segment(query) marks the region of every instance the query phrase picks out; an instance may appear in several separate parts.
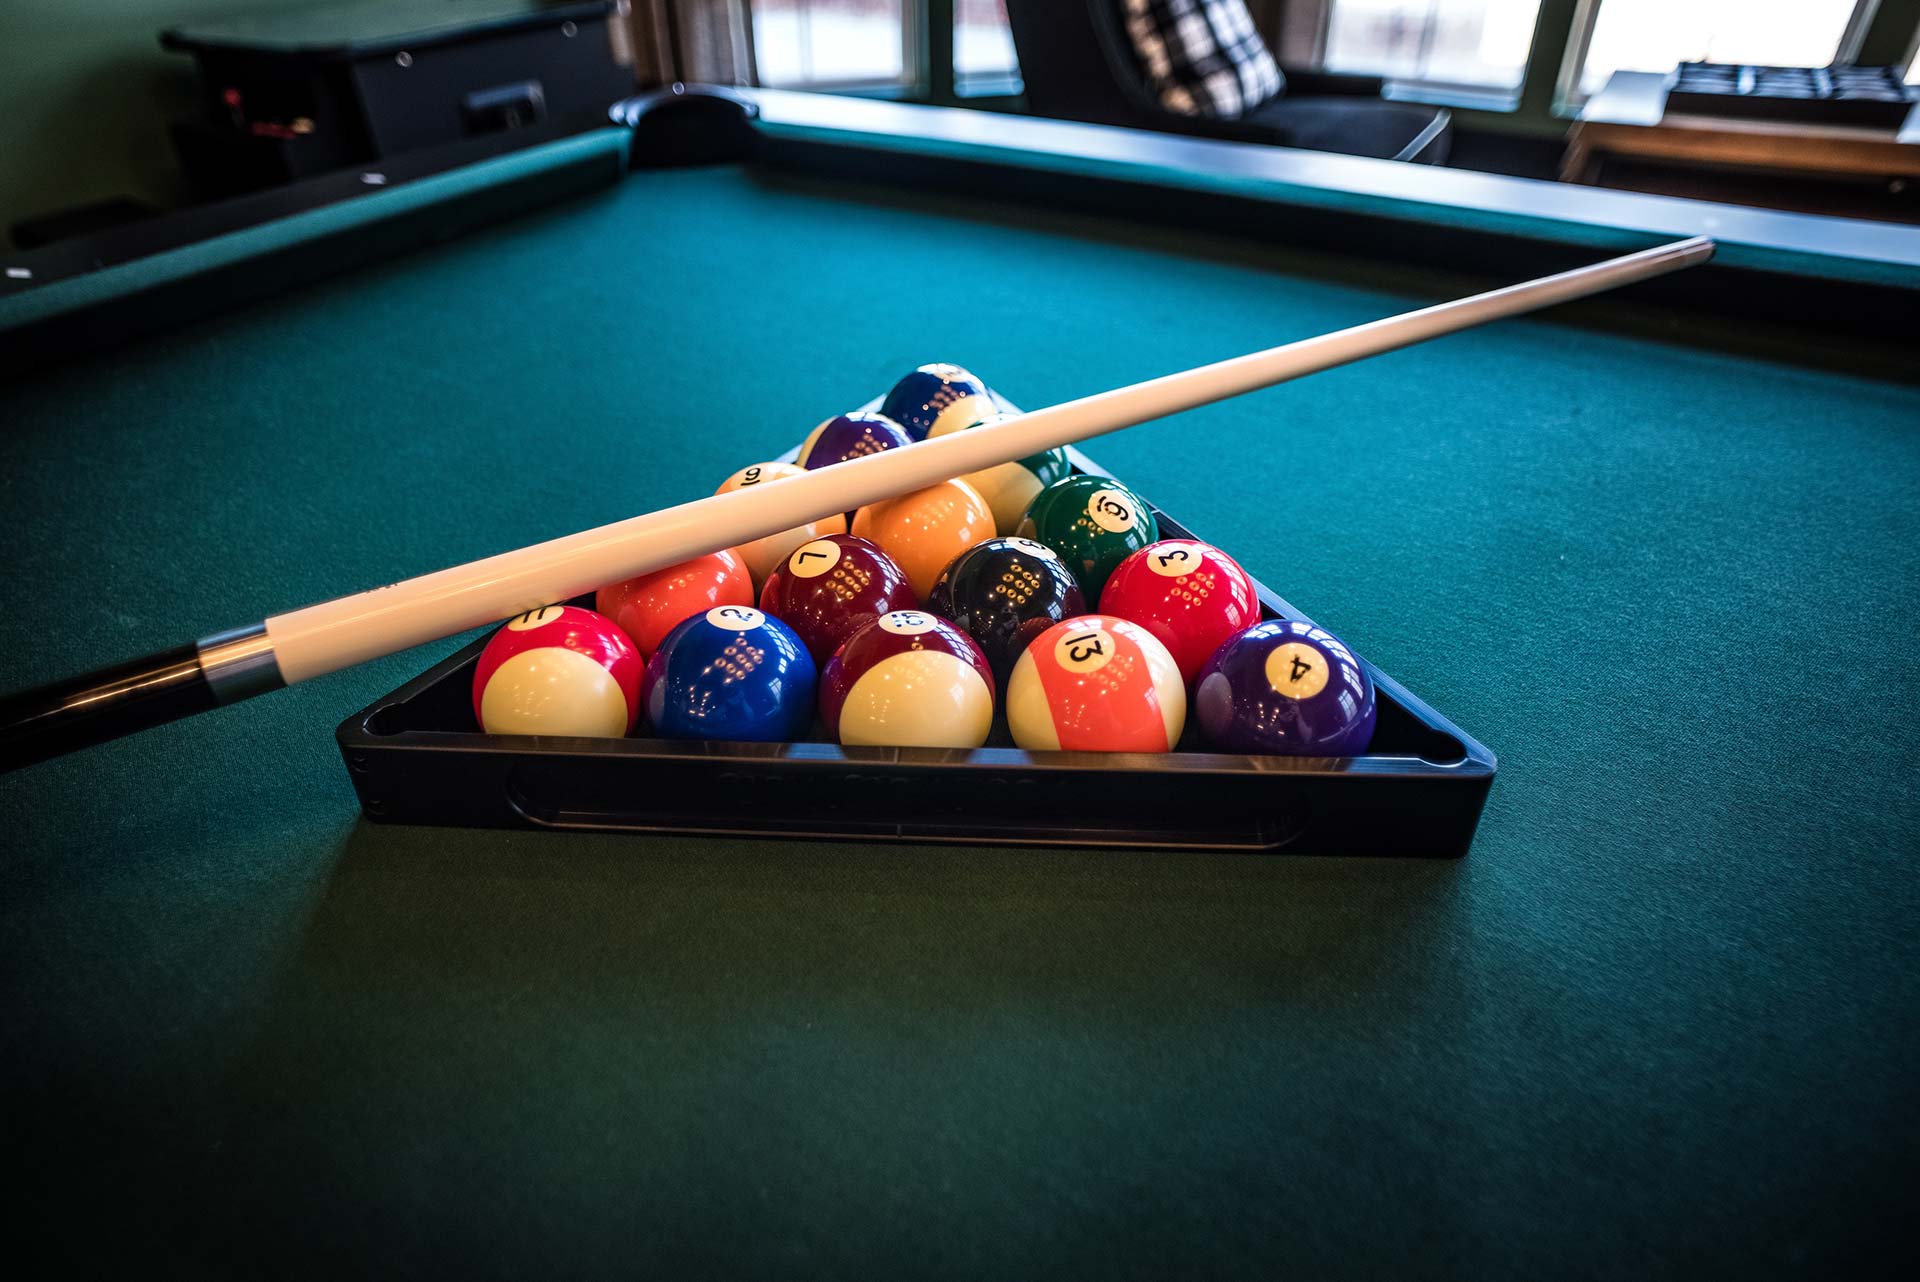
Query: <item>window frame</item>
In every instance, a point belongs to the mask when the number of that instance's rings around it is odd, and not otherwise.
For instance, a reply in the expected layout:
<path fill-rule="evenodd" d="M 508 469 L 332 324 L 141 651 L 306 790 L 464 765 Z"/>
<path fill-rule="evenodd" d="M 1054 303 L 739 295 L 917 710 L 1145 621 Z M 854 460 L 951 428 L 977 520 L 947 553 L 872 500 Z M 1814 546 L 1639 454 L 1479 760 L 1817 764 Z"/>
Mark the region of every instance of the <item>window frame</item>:
<path fill-rule="evenodd" d="M 1385 96 L 1461 109 L 1491 125 L 1501 122 L 1500 129 L 1547 134 L 1578 114 L 1588 97 L 1577 90 L 1602 0 L 1540 0 L 1531 47 L 1518 90 L 1512 92 L 1444 81 L 1385 76 Z M 1920 0 L 1856 0 L 1836 51 L 1837 61 L 1889 62 L 1906 69 L 1920 62 Z M 1264 32 L 1283 63 L 1323 68 L 1333 0 L 1291 0 L 1282 11 L 1250 0 Z"/>
<path fill-rule="evenodd" d="M 1388 98 L 1507 114 L 1520 110 L 1533 60 L 1532 53 L 1551 2 L 1542 0 L 1537 10 L 1528 58 L 1522 63 L 1520 83 L 1511 89 L 1433 78 L 1383 75 L 1384 95 Z M 1284 27 L 1277 42 L 1273 31 L 1263 31 L 1283 63 L 1305 51 L 1297 43 L 1306 28 L 1312 28 L 1311 49 L 1304 61 L 1311 63 L 1315 69 L 1333 71 L 1325 62 L 1333 8 L 1337 0 L 1293 0 L 1278 15 Z"/>
<path fill-rule="evenodd" d="M 963 79 L 956 61 L 958 52 L 956 0 L 916 0 L 929 11 L 928 24 L 931 30 L 945 30 L 948 46 L 945 61 L 949 77 L 948 91 L 951 102 L 973 105 L 980 99 L 1015 98 L 1025 90 L 1018 70 L 1017 57 L 1013 71 L 986 73 Z M 940 58 L 934 57 L 929 59 L 935 67 L 940 65 Z"/>
<path fill-rule="evenodd" d="M 901 0 L 901 74 L 896 78 L 858 77 L 839 79 L 812 79 L 776 87 L 804 91 L 927 102 L 939 105 L 1011 107 L 1024 89 L 1017 71 L 969 77 L 964 83 L 955 64 L 956 0 Z M 737 64 L 747 68 L 749 84 L 761 84 L 756 43 L 753 0 L 728 0 L 744 51 L 736 49 Z"/>
<path fill-rule="evenodd" d="M 1587 98 L 1576 91 L 1602 0 L 1540 0 L 1531 44 L 1518 89 L 1512 92 L 1473 85 L 1400 77 L 1385 77 L 1384 97 L 1447 106 L 1463 113 L 1461 119 L 1499 132 L 1555 135 L 1579 112 Z M 802 90 L 1006 111 L 1023 110 L 1019 75 L 975 77 L 963 87 L 955 65 L 955 0 L 902 0 L 902 74 L 897 80 L 859 79 L 808 82 L 788 87 Z M 1856 0 L 1835 57 L 1911 68 L 1920 57 L 1920 0 Z M 1283 9 L 1273 0 L 1248 0 L 1257 25 L 1283 64 L 1322 68 L 1332 0 L 1290 0 Z M 752 83 L 759 83 L 752 0 L 727 0 L 742 46 L 736 49 Z"/>
<path fill-rule="evenodd" d="M 808 92 L 820 92 L 917 100 L 927 89 L 925 70 L 919 64 L 925 42 L 916 39 L 917 15 L 929 8 L 936 0 L 901 0 L 901 72 L 897 78 L 855 77 L 840 79 L 810 79 L 790 84 L 766 87 Z M 744 61 L 749 85 L 763 85 L 759 70 L 755 27 L 754 0 L 728 0 L 737 41 L 744 46 Z M 799 5 L 810 10 L 816 0 L 797 0 Z M 950 8 L 952 0 L 939 0 Z"/>
<path fill-rule="evenodd" d="M 1592 95 L 1582 92 L 1580 85 L 1600 9 L 1606 0 L 1579 0 L 1555 85 L 1554 108 L 1558 115 L 1575 116 Z M 1854 0 L 1854 6 L 1837 44 L 1834 63 L 1853 62 L 1858 58 L 1880 9 L 1882 0 Z"/>

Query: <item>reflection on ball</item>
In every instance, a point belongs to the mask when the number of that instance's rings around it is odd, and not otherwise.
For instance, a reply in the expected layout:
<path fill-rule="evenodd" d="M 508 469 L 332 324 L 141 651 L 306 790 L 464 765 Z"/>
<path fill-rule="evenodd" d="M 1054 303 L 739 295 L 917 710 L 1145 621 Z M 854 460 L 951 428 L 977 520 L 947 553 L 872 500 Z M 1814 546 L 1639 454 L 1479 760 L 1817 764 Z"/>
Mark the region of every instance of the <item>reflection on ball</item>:
<path fill-rule="evenodd" d="M 1164 643 L 1178 664 L 1184 680 L 1191 683 L 1222 641 L 1260 620 L 1260 605 L 1252 578 L 1230 556 L 1208 544 L 1186 539 L 1159 541 L 1128 556 L 1107 580 L 1101 599 L 1101 610 L 1143 625 Z"/>
<path fill-rule="evenodd" d="M 800 545 L 769 578 L 760 598 L 760 608 L 791 626 L 818 664 L 824 664 L 850 635 L 889 611 L 915 607 L 920 603 L 903 570 L 874 543 L 853 535 L 834 535 Z"/>
<path fill-rule="evenodd" d="M 750 606 L 725 606 L 685 620 L 667 636 L 648 664 L 640 696 L 654 733 L 664 738 L 787 741 L 803 738 L 812 722 L 817 680 L 815 665 L 797 636 L 786 625 Z"/>
<path fill-rule="evenodd" d="M 813 470 L 910 444 L 915 439 L 900 425 L 883 415 L 858 411 L 830 418 L 814 428 L 798 449 L 795 462 L 804 469 Z"/>
<path fill-rule="evenodd" d="M 941 424 L 965 425 L 995 412 L 997 408 L 985 383 L 959 366 L 948 364 L 929 364 L 920 367 L 900 380 L 883 400 L 880 412 L 904 427 L 914 440 L 925 440 Z"/>
<path fill-rule="evenodd" d="M 1017 660 L 1034 638 L 1060 620 L 1087 612 L 1083 596 L 1071 573 L 1053 550 L 1031 539 L 997 538 L 983 541 L 956 558 L 940 576 L 926 601 L 927 609 L 954 622 L 974 640 L 984 652 L 998 682 L 1004 687 Z"/>

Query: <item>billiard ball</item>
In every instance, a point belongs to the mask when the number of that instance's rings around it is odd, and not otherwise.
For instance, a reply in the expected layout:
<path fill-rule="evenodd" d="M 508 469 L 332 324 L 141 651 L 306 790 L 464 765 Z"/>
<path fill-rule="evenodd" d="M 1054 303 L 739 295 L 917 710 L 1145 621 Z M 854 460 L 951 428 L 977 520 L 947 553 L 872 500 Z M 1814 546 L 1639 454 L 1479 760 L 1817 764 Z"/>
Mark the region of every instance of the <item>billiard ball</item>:
<path fill-rule="evenodd" d="M 625 736 L 635 725 L 643 661 L 629 637 L 609 618 L 588 609 L 556 605 L 530 611 L 506 623 L 488 640 L 478 660 L 473 681 L 473 704 L 477 722 L 488 733 L 612 737 Z"/>
<path fill-rule="evenodd" d="M 685 620 L 670 632 L 647 665 L 641 689 L 642 705 L 655 734 L 663 738 L 760 741 L 790 741 L 804 737 L 812 723 L 817 683 L 816 667 L 798 636 L 783 623 L 750 606 L 721 606 Z"/>
<path fill-rule="evenodd" d="M 963 425 L 984 418 L 998 409 L 985 383 L 958 365 L 935 363 L 921 366 L 898 381 L 883 400 L 880 413 L 900 424 L 914 440 L 926 440 L 938 423 L 947 422 Z"/>
<path fill-rule="evenodd" d="M 941 573 L 925 603 L 929 610 L 955 623 L 980 646 L 1003 689 L 1015 663 L 1034 638 L 1060 620 L 1086 612 L 1085 601 L 1076 581 L 1053 550 L 1035 541 L 1012 536 L 983 541 L 960 555 Z"/>
<path fill-rule="evenodd" d="M 1013 535 L 1033 499 L 1047 486 L 1070 475 L 1071 466 L 1064 450 L 1057 448 L 967 474 L 963 478 L 983 495 L 993 512 L 997 531 L 1003 535 Z M 995 413 L 985 418 L 963 423 L 950 417 L 936 423 L 930 432 L 928 439 L 1001 421 L 1011 416 Z"/>
<path fill-rule="evenodd" d="M 1185 539 L 1159 541 L 1128 556 L 1108 578 L 1100 599 L 1100 609 L 1145 627 L 1167 647 L 1189 685 L 1223 640 L 1260 621 L 1260 605 L 1252 579 L 1231 557 L 1208 544 Z"/>
<path fill-rule="evenodd" d="M 814 428 L 798 449 L 795 462 L 804 469 L 811 470 L 874 454 L 913 443 L 914 439 L 903 426 L 880 414 L 856 411 L 830 418 Z"/>
<path fill-rule="evenodd" d="M 744 560 L 734 551 L 728 548 L 676 565 L 601 588 L 595 598 L 596 609 L 614 621 L 634 642 L 643 660 L 649 657 L 672 628 L 690 616 L 718 606 L 754 604 L 753 582 Z"/>
<path fill-rule="evenodd" d="M 905 610 L 886 613 L 854 634 L 828 663 L 821 680 L 820 716 L 829 734 L 848 746 L 976 748 L 984 744 L 992 727 L 995 683 L 984 654 L 962 630 L 926 611 Z"/>
<path fill-rule="evenodd" d="M 919 599 L 901 568 L 872 541 L 851 535 L 832 535 L 799 546 L 769 578 L 760 597 L 760 609 L 788 624 L 801 639 L 817 664 L 824 664 L 850 635 L 890 611 L 918 607 Z"/>
<path fill-rule="evenodd" d="M 1194 692 L 1196 722 L 1210 743 L 1226 751 L 1281 755 L 1354 756 L 1367 751 L 1378 719 L 1375 689 L 1368 673 L 1342 641 L 1311 623 L 1272 619 L 1247 629 L 1223 643 L 1201 670 Z"/>
<path fill-rule="evenodd" d="M 1167 752 L 1179 741 L 1186 715 L 1186 694 L 1177 666 L 1163 645 L 1143 627 L 1103 613 L 1066 619 L 1039 635 L 1015 664 L 1005 698 L 1009 728 L 1018 746 L 1028 750 Z"/>
<path fill-rule="evenodd" d="M 1091 607 L 1099 608 L 1101 594 L 1108 576 L 1127 556 L 1158 539 L 1157 523 L 1149 507 L 1134 493 L 1110 478 L 1077 474 L 1051 484 L 1036 496 L 1022 519 L 1017 533 L 1052 547 L 1072 571 Z"/>
<path fill-rule="evenodd" d="M 847 533 L 847 520 L 843 514 L 834 515 L 740 545 L 734 549 L 746 563 L 757 590 L 798 545 L 823 536 Z M 806 470 L 792 464 L 773 462 L 750 465 L 733 474 L 714 493 L 719 494 L 749 488 L 786 478 L 804 475 Z"/>
<path fill-rule="evenodd" d="M 857 509 L 852 521 L 852 533 L 878 544 L 905 572 L 918 598 L 924 600 L 941 572 L 960 553 L 994 534 L 993 516 L 985 500 L 966 482 L 954 479 Z"/>

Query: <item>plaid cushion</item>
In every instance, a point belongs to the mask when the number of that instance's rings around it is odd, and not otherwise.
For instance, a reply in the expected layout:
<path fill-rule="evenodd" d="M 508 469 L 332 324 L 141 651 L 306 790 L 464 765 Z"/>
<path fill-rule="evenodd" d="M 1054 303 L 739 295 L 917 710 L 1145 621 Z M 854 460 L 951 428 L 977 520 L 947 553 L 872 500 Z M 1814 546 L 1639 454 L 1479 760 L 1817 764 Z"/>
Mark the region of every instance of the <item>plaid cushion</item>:
<path fill-rule="evenodd" d="M 1282 91 L 1285 82 L 1276 62 L 1256 30 L 1244 0 L 1124 0 L 1126 29 L 1162 107 L 1181 115 L 1236 118 Z"/>

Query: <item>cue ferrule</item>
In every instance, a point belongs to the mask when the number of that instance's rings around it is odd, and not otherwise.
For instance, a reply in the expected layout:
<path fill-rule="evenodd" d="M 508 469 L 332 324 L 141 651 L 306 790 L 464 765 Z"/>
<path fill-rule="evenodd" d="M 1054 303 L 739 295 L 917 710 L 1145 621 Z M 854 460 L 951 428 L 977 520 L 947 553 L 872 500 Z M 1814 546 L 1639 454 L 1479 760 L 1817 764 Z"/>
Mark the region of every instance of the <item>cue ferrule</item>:
<path fill-rule="evenodd" d="M 0 699 L 0 773 L 280 688 L 285 682 L 263 624 L 254 624 L 141 658 Z"/>
<path fill-rule="evenodd" d="M 225 705 L 280 688 L 286 684 L 277 662 L 272 641 L 267 635 L 264 622 L 205 636 L 196 645 L 200 669 L 216 703 Z"/>

